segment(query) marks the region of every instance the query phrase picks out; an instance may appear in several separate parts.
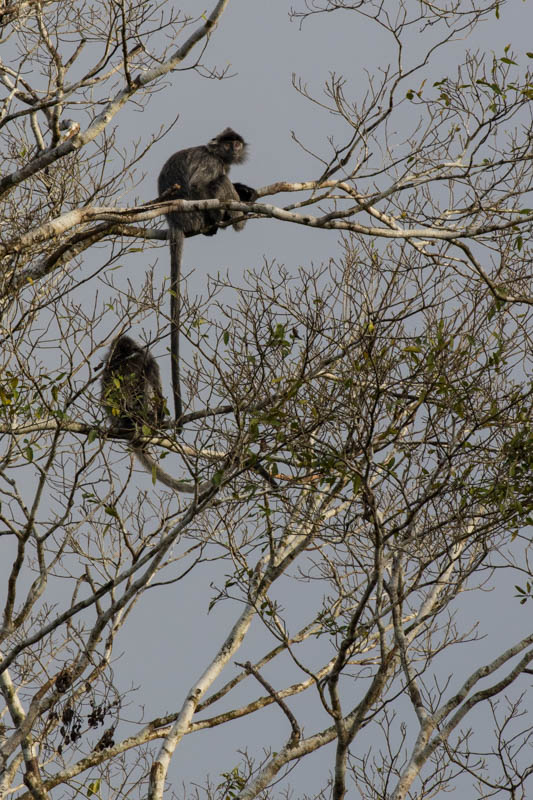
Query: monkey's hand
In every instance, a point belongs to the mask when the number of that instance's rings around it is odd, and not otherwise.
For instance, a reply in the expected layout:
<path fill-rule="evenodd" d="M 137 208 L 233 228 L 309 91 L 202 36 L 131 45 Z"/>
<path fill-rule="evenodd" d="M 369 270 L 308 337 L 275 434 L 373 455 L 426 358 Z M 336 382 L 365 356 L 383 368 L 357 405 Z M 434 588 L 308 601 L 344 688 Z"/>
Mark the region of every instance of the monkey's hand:
<path fill-rule="evenodd" d="M 256 190 L 244 184 L 238 182 L 233 184 L 234 187 L 238 195 L 240 200 L 244 202 L 255 202 L 258 197 Z"/>

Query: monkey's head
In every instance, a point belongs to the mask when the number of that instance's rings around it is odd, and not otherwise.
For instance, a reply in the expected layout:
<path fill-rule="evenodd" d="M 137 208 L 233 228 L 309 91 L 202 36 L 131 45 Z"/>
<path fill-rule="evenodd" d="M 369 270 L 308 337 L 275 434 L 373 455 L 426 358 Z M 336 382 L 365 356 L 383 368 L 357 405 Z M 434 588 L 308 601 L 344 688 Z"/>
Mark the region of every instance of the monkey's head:
<path fill-rule="evenodd" d="M 226 164 L 236 164 L 243 163 L 247 157 L 247 145 L 243 138 L 231 128 L 227 127 L 209 142 L 207 146 L 209 150 L 215 154 Z"/>
<path fill-rule="evenodd" d="M 122 363 L 128 360 L 132 360 L 135 356 L 144 352 L 144 348 L 140 347 L 132 338 L 126 335 L 121 335 L 115 339 L 110 348 L 108 356 L 108 363 L 112 363 L 114 365 L 122 365 Z"/>

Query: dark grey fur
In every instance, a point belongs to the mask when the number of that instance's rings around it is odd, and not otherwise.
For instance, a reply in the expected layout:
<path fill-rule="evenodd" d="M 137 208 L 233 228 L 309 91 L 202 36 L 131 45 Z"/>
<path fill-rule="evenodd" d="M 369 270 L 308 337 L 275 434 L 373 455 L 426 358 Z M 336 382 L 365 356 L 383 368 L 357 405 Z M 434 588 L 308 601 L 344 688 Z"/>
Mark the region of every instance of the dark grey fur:
<path fill-rule="evenodd" d="M 127 335 L 118 336 L 111 345 L 101 379 L 101 399 L 114 431 L 118 433 L 129 434 L 132 450 L 146 470 L 167 486 L 177 491 L 194 491 L 194 487 L 187 482 L 176 480 L 162 469 L 149 454 L 146 449 L 135 443 L 135 439 L 142 434 L 143 425 L 152 428 L 160 427 L 165 418 L 165 401 L 162 390 L 159 366 L 147 348 L 140 345 Z M 199 488 L 203 490 L 209 488 L 210 484 Z"/>
<path fill-rule="evenodd" d="M 196 200 L 217 198 L 221 200 L 238 200 L 253 201 L 258 197 L 255 190 L 243 184 L 233 184 L 228 176 L 231 165 L 242 163 L 247 157 L 247 146 L 242 137 L 230 128 L 226 128 L 206 145 L 183 149 L 173 154 L 163 166 L 158 179 L 159 196 L 165 194 L 165 199 L 179 199 Z M 171 336 L 172 377 L 175 415 L 179 430 L 183 411 L 180 386 L 179 365 L 180 279 L 184 237 L 200 232 L 208 236 L 216 234 L 218 225 L 242 217 L 242 213 L 229 210 L 209 210 L 211 211 L 172 212 L 168 215 L 171 268 Z M 241 231 L 246 222 L 241 219 L 232 223 L 235 230 Z"/>
<path fill-rule="evenodd" d="M 141 346 L 127 335 L 121 335 L 112 343 L 101 378 L 102 402 L 114 428 L 122 432 L 139 433 L 143 425 L 158 427 L 164 419 L 165 405 L 162 389 L 159 366 L 147 348 Z"/>

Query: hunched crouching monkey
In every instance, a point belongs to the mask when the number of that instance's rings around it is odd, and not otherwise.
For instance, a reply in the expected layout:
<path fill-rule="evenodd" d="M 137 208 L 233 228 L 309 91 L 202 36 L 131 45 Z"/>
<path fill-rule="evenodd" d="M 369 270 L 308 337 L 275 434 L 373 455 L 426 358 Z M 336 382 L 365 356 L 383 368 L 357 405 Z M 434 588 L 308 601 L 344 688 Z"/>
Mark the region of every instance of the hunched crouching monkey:
<path fill-rule="evenodd" d="M 159 465 L 150 455 L 145 447 L 135 443 L 135 439 L 141 434 L 143 426 L 158 428 L 164 422 L 166 406 L 162 390 L 159 366 L 147 347 L 143 347 L 126 335 L 121 335 L 114 340 L 109 350 L 101 379 L 101 400 L 115 432 L 128 435 L 131 441 L 131 449 L 145 469 L 164 485 L 176 491 L 194 493 L 201 493 L 212 486 L 211 481 L 195 486 L 189 482 L 175 479 L 164 470 Z"/>

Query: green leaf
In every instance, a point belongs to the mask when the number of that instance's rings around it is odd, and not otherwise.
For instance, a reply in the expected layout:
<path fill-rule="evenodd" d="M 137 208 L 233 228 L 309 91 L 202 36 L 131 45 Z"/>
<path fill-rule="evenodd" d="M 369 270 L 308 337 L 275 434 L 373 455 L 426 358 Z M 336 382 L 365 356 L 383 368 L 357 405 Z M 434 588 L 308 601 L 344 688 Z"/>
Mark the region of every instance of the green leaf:
<path fill-rule="evenodd" d="M 88 438 L 88 443 L 91 443 L 97 439 L 98 435 L 97 430 L 93 429 L 89 431 Z"/>
<path fill-rule="evenodd" d="M 88 785 L 87 790 L 87 797 L 90 797 L 99 793 L 101 783 L 100 779 L 98 779 L 93 781 Z"/>

